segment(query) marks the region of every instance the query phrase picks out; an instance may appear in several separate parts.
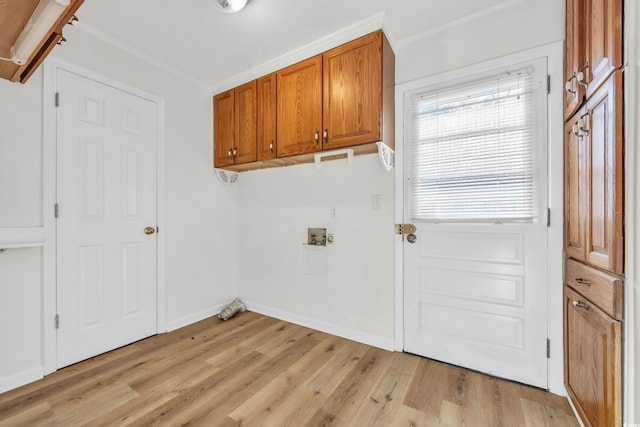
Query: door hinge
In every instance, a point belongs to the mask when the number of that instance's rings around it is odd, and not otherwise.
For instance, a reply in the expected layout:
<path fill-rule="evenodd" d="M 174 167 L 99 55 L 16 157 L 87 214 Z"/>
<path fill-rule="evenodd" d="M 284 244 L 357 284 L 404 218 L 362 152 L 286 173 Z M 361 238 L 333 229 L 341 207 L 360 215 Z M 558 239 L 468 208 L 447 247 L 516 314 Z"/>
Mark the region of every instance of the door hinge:
<path fill-rule="evenodd" d="M 547 89 L 547 94 L 550 94 L 551 84 L 550 79 L 550 75 L 547 75 L 547 81 L 546 79 Z"/>
<path fill-rule="evenodd" d="M 54 206 L 54 217 L 57 218 L 59 217 L 59 205 L 57 202 Z"/>
<path fill-rule="evenodd" d="M 550 217 L 551 213 L 550 208 L 547 208 L 547 227 L 550 227 L 551 223 L 551 221 Z"/>
<path fill-rule="evenodd" d="M 395 224 L 395 234 L 413 234 L 417 231 L 415 225 L 411 224 Z"/>
<path fill-rule="evenodd" d="M 59 107 L 59 103 L 60 99 L 59 92 L 56 92 L 55 95 L 55 107 Z"/>
<path fill-rule="evenodd" d="M 59 328 L 59 314 L 56 314 L 55 317 L 55 329 L 58 330 Z"/>
<path fill-rule="evenodd" d="M 547 338 L 546 343 L 546 356 L 549 360 L 550 356 L 550 340 L 551 339 Z"/>

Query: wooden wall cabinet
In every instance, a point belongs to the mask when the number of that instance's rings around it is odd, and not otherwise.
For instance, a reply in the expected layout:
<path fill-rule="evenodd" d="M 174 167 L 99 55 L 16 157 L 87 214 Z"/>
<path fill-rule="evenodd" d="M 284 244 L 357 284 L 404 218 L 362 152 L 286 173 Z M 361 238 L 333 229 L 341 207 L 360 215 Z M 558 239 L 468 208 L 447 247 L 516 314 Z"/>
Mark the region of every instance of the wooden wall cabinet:
<path fill-rule="evenodd" d="M 84 0 L 71 0 L 69 5 L 49 31 L 41 41 L 25 64 L 19 65 L 9 61 L 0 61 L 0 78 L 16 82 L 25 83 L 62 38 L 62 31 L 64 27 L 72 18 Z M 0 56 L 7 58 L 11 57 L 10 50 L 38 5 L 40 0 L 21 0 L 19 1 L 0 1 L 0 38 Z"/>
<path fill-rule="evenodd" d="M 213 100 L 214 120 L 214 163 L 215 167 L 222 167 L 234 164 L 233 150 L 235 141 L 234 136 L 235 131 L 234 128 L 235 124 L 234 119 L 235 115 L 234 98 L 234 90 L 232 89 L 214 96 Z"/>
<path fill-rule="evenodd" d="M 394 114 L 395 56 L 382 31 L 378 31 L 258 79 L 254 82 L 214 96 L 214 140 L 215 166 L 239 172 L 249 170 L 313 162 L 315 153 L 324 150 L 331 150 L 348 147 L 357 155 L 377 152 L 376 142 L 383 140 L 389 147 L 394 148 L 395 119 Z M 251 115 L 249 105 L 255 99 L 255 153 L 250 153 Z M 235 121 L 232 129 L 225 121 Z"/>
<path fill-rule="evenodd" d="M 277 153 L 278 157 L 283 157 L 300 154 L 311 153 L 322 149 L 320 134 L 322 127 L 322 55 L 314 57 L 293 65 L 277 72 L 277 136 L 278 142 Z"/>
<path fill-rule="evenodd" d="M 383 33 L 379 31 L 331 50 L 323 54 L 323 149 L 333 149 L 380 141 L 393 141 L 393 136 L 387 133 L 394 128 L 388 125 L 394 114 L 389 107 L 390 98 L 394 96 L 388 89 L 394 85 L 394 55 Z"/>
<path fill-rule="evenodd" d="M 231 165 L 253 162 L 257 159 L 256 131 L 257 121 L 257 81 L 253 81 L 214 96 L 213 106 L 214 110 L 214 167 L 223 167 Z"/>
<path fill-rule="evenodd" d="M 272 73 L 257 80 L 257 156 L 258 160 L 276 159 L 277 148 L 276 109 L 277 92 L 276 87 L 276 74 Z"/>
<path fill-rule="evenodd" d="M 323 54 L 286 68 L 278 72 L 278 157 L 282 157 L 355 146 L 384 140 L 388 145 L 393 146 L 394 113 L 393 108 L 393 89 L 395 82 L 395 57 L 383 33 L 378 31 L 328 51 Z"/>

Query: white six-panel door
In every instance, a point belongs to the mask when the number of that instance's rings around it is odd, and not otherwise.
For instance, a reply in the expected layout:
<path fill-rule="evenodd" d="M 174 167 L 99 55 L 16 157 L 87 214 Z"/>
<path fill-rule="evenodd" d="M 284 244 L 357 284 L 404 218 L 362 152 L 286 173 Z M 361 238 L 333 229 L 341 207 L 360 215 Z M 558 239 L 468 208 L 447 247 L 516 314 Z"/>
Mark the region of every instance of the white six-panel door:
<path fill-rule="evenodd" d="M 57 112 L 57 200 L 58 205 L 57 232 L 57 311 L 59 318 L 57 364 L 62 367 L 157 333 L 156 234 L 145 234 L 145 227 L 155 231 L 157 210 L 156 195 L 157 103 L 58 68 L 56 77 L 60 103 Z"/>

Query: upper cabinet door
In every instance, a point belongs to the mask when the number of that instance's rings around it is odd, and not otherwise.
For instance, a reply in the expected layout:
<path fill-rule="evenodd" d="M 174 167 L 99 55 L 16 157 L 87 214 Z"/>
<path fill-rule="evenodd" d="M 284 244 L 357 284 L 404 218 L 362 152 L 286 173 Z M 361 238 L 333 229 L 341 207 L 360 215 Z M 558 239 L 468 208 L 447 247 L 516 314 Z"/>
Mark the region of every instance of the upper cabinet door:
<path fill-rule="evenodd" d="M 272 159 L 276 158 L 277 143 L 276 132 L 276 112 L 277 108 L 276 99 L 276 74 L 272 73 L 257 80 L 257 140 L 258 160 Z"/>
<path fill-rule="evenodd" d="M 246 163 L 256 161 L 257 157 L 256 152 L 256 122 L 256 95 L 256 80 L 234 88 L 235 127 L 234 132 L 234 160 L 236 164 Z"/>
<path fill-rule="evenodd" d="M 234 164 L 234 156 L 233 152 L 234 146 L 234 89 L 215 95 L 213 99 L 214 119 L 214 163 L 215 167 L 222 167 Z"/>
<path fill-rule="evenodd" d="M 577 76 L 580 69 L 585 63 L 585 37 L 584 24 L 585 16 L 586 0 L 566 0 L 566 33 L 565 66 L 564 120 L 568 120 L 573 115 L 582 104 L 585 94 L 585 89 L 584 85 L 578 83 Z"/>
<path fill-rule="evenodd" d="M 323 116 L 323 149 L 344 147 L 381 140 L 382 84 L 382 32 L 377 32 L 329 51 L 323 55 L 323 89 L 324 93 Z"/>
<path fill-rule="evenodd" d="M 565 180 L 565 249 L 567 256 L 582 261 L 586 261 L 586 232 L 587 210 L 587 183 L 586 178 L 587 156 L 585 135 L 579 126 L 585 121 L 580 119 L 585 110 L 581 110 L 565 124 Z"/>
<path fill-rule="evenodd" d="M 593 94 L 614 70 L 623 66 L 623 55 L 622 44 L 623 32 L 622 27 L 623 23 L 622 16 L 623 9 L 621 0 L 588 0 L 589 7 L 586 21 L 586 59 L 584 76 L 587 86 L 587 99 Z"/>
<path fill-rule="evenodd" d="M 322 56 L 318 55 L 277 72 L 277 156 L 281 157 L 318 151 L 322 149 L 321 139 L 322 119 Z"/>
<path fill-rule="evenodd" d="M 623 78 L 622 71 L 618 70 L 594 93 L 587 103 L 588 118 L 585 122 L 588 145 L 588 186 L 589 218 L 587 222 L 587 263 L 619 274 L 623 274 L 623 202 L 624 187 L 623 142 L 623 111 L 622 104 Z"/>

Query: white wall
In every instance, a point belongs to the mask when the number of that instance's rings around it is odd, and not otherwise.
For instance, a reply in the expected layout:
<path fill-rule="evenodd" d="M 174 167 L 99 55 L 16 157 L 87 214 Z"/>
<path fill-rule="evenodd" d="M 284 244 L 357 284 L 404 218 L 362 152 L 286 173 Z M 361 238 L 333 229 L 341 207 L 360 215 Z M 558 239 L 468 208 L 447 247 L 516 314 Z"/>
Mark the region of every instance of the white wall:
<path fill-rule="evenodd" d="M 565 2 L 557 0 L 512 0 L 502 2 L 499 8 L 473 15 L 432 32 L 424 34 L 423 38 L 413 41 L 399 42 L 396 51 L 396 82 L 401 83 L 469 65 L 564 39 Z"/>
<path fill-rule="evenodd" d="M 79 29 L 67 28 L 64 32 L 70 43 L 55 50 L 56 56 L 166 99 L 166 231 L 166 303 L 166 321 L 178 322 L 238 295 L 253 302 L 385 339 L 394 338 L 393 209 L 393 177 L 378 166 L 376 156 L 357 157 L 351 167 L 340 161 L 328 164 L 318 171 L 311 165 L 244 173 L 238 184 L 224 188 L 210 172 L 211 117 L 210 94 L 207 90 L 139 59 Z M 564 23 L 564 2 L 553 0 L 512 0 L 490 14 L 481 14 L 411 42 L 396 44 L 396 81 L 400 83 L 562 39 Z M 42 75 L 39 70 L 25 87 L 0 81 L 0 171 L 10 171 L 10 181 L 0 174 L 0 226 L 41 225 L 42 175 Z M 0 342 L 17 339 L 14 346 L 0 354 L 0 367 L 9 359 L 17 362 L 0 375 L 27 370 L 42 360 L 40 350 L 32 344 L 42 339 L 37 316 L 32 316 L 16 329 L 23 333 L 15 334 L 6 323 L 0 326 Z M 336 244 L 328 249 L 328 274 L 304 274 L 302 236 L 307 226 L 326 226 L 335 234 Z M 29 291 L 22 297 L 25 312 L 40 313 L 41 280 L 30 274 L 24 281 Z M 15 264 L 38 266 L 41 261 L 38 251 L 15 252 Z M 0 276 L 0 310 L 6 302 L 3 289 L 22 271 Z M 371 210 L 371 194 L 381 194 L 382 210 Z M 329 219 L 329 207 L 337 207 L 338 218 Z M 13 201 L 7 210 L 5 200 Z"/>
<path fill-rule="evenodd" d="M 393 340 L 393 279 L 394 275 L 393 228 L 393 175 L 382 168 L 376 155 L 354 157 L 352 166 L 344 160 L 329 161 L 318 169 L 312 164 L 243 173 L 238 184 L 239 195 L 240 293 L 247 301 L 297 315 Z M 334 234 L 335 243 L 324 248 L 305 246 L 307 227 L 321 227 Z M 379 210 L 372 210 L 372 195 L 380 195 L 381 203 Z M 316 270 L 316 263 L 326 263 L 326 272 Z M 330 208 L 336 208 L 336 217 L 331 219 Z"/>
<path fill-rule="evenodd" d="M 236 194 L 217 180 L 211 169 L 211 98 L 209 90 L 135 57 L 81 30 L 66 28 L 65 35 L 71 42 L 55 51 L 56 57 L 163 98 L 166 104 L 165 150 L 166 164 L 166 228 L 159 231 L 165 233 L 166 255 L 166 321 L 170 326 L 224 303 L 237 294 L 236 220 L 237 214 Z M 25 86 L 0 80 L 0 227 L 42 226 L 42 149 L 43 73 L 39 70 Z M 40 250 L 13 249 L 0 255 L 0 340 L 2 347 L 0 354 L 0 382 L 5 377 L 30 370 L 42 364 L 42 287 Z"/>

